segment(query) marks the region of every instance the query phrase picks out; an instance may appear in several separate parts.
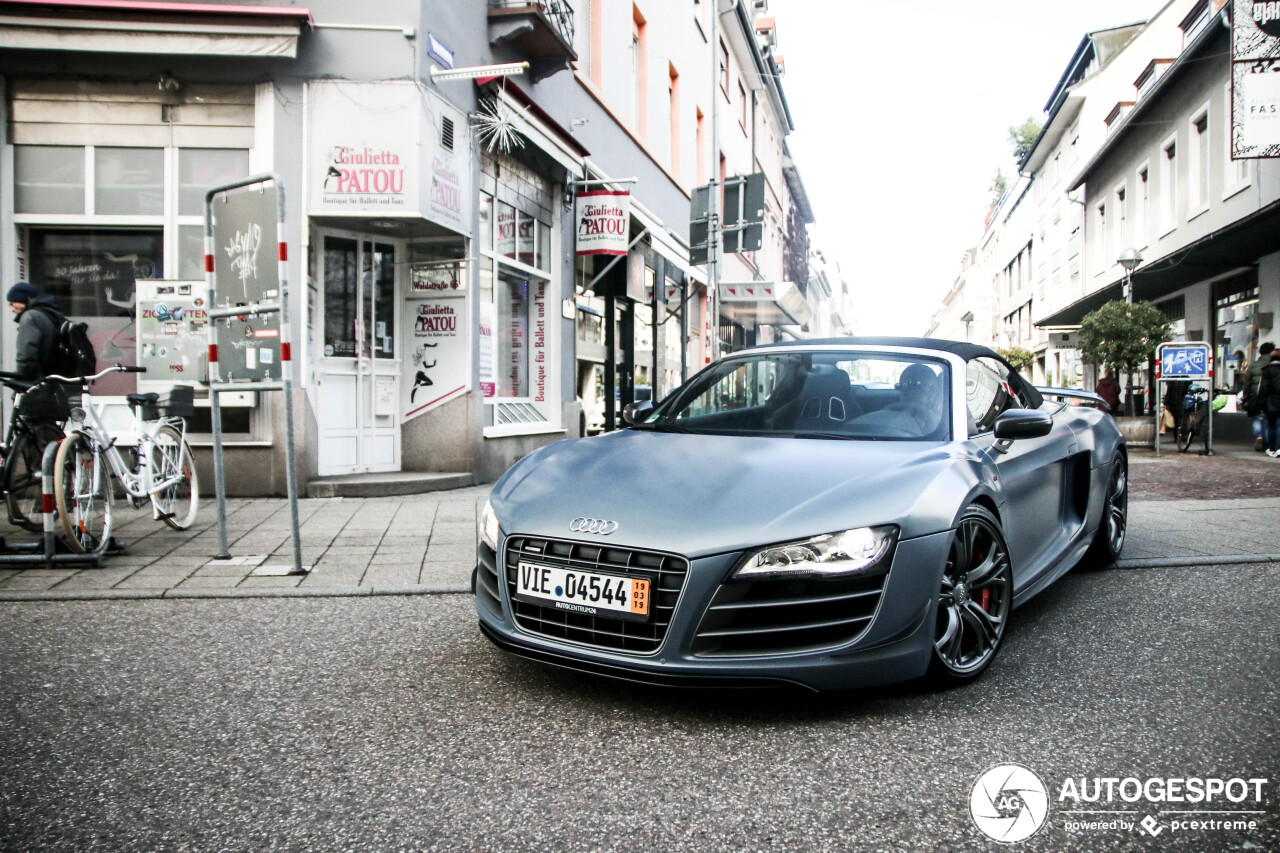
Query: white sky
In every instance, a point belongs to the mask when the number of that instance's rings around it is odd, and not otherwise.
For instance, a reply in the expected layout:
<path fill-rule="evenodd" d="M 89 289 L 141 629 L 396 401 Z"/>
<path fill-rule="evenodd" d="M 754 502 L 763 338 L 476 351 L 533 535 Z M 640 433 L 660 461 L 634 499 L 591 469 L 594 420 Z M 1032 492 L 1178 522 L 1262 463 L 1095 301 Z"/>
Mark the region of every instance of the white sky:
<path fill-rule="evenodd" d="M 1007 131 L 1030 116 L 1043 120 L 1043 107 L 1085 33 L 1151 18 L 1165 3 L 1157 0 L 770 0 L 768 12 L 777 18 L 778 50 L 787 60 L 783 85 L 796 129 L 787 139 L 815 213 L 811 244 L 839 264 L 850 289 L 863 334 L 923 334 L 939 302 L 959 273 L 961 254 L 979 240 L 990 199 L 989 188 L 998 168 L 1012 180 L 1015 171 Z"/>

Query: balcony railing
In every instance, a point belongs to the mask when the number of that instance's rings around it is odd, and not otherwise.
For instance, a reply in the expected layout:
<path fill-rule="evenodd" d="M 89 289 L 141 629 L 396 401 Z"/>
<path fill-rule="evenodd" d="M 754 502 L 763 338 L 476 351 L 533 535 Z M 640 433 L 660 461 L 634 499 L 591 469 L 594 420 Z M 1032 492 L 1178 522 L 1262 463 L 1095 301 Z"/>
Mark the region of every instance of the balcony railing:
<path fill-rule="evenodd" d="M 511 41 L 521 47 L 531 59 L 558 57 L 575 59 L 574 43 L 575 35 L 575 12 L 569 0 L 488 0 L 491 43 Z"/>

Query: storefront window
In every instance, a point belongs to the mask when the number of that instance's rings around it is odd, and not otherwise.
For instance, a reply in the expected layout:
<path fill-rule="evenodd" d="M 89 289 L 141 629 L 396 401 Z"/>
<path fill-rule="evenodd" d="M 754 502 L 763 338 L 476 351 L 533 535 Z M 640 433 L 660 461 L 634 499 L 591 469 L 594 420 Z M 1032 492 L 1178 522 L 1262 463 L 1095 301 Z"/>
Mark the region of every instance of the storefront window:
<path fill-rule="evenodd" d="M 178 209 L 179 215 L 204 215 L 205 195 L 210 188 L 226 184 L 247 176 L 249 165 L 248 151 L 237 149 L 179 149 L 179 166 Z"/>
<path fill-rule="evenodd" d="M 201 280 L 205 279 L 204 256 L 204 225 L 181 225 L 178 229 L 178 278 L 182 280 Z"/>
<path fill-rule="evenodd" d="M 34 214 L 83 214 L 85 207 L 85 149 L 80 147 L 18 145 L 14 147 L 15 187 L 15 212 Z"/>
<path fill-rule="evenodd" d="M 496 397 L 529 397 L 529 316 L 530 282 L 528 278 L 508 274 L 504 272 L 499 277 L 498 295 L 497 376 Z"/>
<path fill-rule="evenodd" d="M 31 227 L 28 232 L 31 281 L 44 291 L 56 297 L 69 317 L 133 317 L 134 285 L 137 279 L 162 278 L 163 230 L 158 228 L 101 230 L 95 229 L 60 229 Z"/>
<path fill-rule="evenodd" d="M 480 222 L 476 244 L 479 251 L 477 310 L 479 387 L 486 402 L 484 421 L 487 437 L 556 429 L 562 417 L 557 360 L 560 342 L 557 335 L 562 315 L 554 271 L 564 259 L 551 253 L 554 231 L 550 224 L 561 208 L 554 184 L 517 158 L 502 158 L 500 163 L 485 157 L 482 167 L 486 191 L 479 192 Z"/>
<path fill-rule="evenodd" d="M 534 266 L 540 269 L 549 269 L 552 263 L 551 244 L 551 227 L 538 220 L 537 227 L 537 254 Z"/>
<path fill-rule="evenodd" d="M 493 213 L 493 197 L 485 193 L 481 193 L 479 207 L 478 241 L 480 250 L 484 252 L 491 252 L 493 248 L 492 219 Z"/>
<path fill-rule="evenodd" d="M 516 259 L 516 211 L 512 206 L 503 202 L 497 202 L 496 236 L 494 253 L 501 257 Z"/>
<path fill-rule="evenodd" d="M 372 325 L 367 314 L 365 318 L 366 332 L 371 342 L 371 349 L 375 358 L 390 359 L 395 358 L 395 253 L 393 245 L 372 244 L 372 251 L 366 251 L 365 258 L 370 267 L 366 279 L 367 285 L 372 287 L 374 303 L 374 316 Z"/>
<path fill-rule="evenodd" d="M 164 211 L 164 163 L 163 148 L 113 148 L 99 147 L 94 149 L 95 214 L 104 215 L 161 215 Z"/>
<path fill-rule="evenodd" d="M 518 217 L 517 239 L 518 255 L 519 262 L 535 267 L 539 266 L 535 254 L 535 242 L 536 220 L 522 213 Z"/>
<path fill-rule="evenodd" d="M 358 283 L 357 274 L 357 242 L 353 239 L 334 237 L 327 237 L 324 241 L 323 257 L 325 290 L 324 331 L 324 354 L 328 357 L 351 358 L 356 356 L 356 319 Z"/>

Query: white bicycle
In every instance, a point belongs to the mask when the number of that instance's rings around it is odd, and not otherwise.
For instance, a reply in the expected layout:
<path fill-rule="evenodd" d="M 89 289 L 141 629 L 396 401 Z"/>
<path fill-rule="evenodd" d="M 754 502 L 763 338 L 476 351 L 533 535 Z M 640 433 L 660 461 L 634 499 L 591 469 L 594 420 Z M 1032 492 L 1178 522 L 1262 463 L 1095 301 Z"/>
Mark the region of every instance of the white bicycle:
<path fill-rule="evenodd" d="M 88 383 L 112 372 L 144 373 L 147 368 L 116 365 L 91 376 L 70 378 L 58 376 L 52 377 L 82 384 L 81 406 L 72 410 L 67 435 L 57 451 L 55 493 L 57 514 L 69 545 L 79 553 L 99 553 L 110 543 L 114 492 L 110 477 L 114 476 L 136 508 L 151 502 L 154 518 L 176 529 L 187 529 L 196 518 L 199 498 L 198 478 L 191 450 L 185 439 L 185 416 L 192 414 L 192 388 L 181 386 L 175 387 L 166 406 L 161 406 L 157 393 L 127 395 L 139 441 L 128 466 L 95 409 Z"/>

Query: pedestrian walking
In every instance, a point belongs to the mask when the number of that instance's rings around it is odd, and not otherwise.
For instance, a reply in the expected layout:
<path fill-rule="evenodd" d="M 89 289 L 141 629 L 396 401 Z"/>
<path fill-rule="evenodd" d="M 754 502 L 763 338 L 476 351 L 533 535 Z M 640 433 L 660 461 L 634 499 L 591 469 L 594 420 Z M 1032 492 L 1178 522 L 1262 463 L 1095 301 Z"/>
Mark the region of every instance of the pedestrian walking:
<path fill-rule="evenodd" d="M 1253 420 L 1254 450 L 1260 452 L 1269 446 L 1267 433 L 1268 423 L 1265 414 L 1258 400 L 1258 393 L 1262 372 L 1268 366 L 1270 354 L 1276 350 L 1273 342 L 1265 342 L 1258 348 L 1259 356 L 1246 370 L 1240 399 L 1239 401 L 1244 410 Z"/>
<path fill-rule="evenodd" d="M 1280 351 L 1273 349 L 1269 357 L 1269 362 L 1262 370 L 1258 393 L 1258 399 L 1267 420 L 1266 451 L 1267 455 L 1273 458 L 1280 458 L 1280 450 L 1277 446 L 1280 441 Z"/>
<path fill-rule="evenodd" d="M 1104 371 L 1103 377 L 1098 382 L 1094 390 L 1107 404 L 1112 415 L 1117 414 L 1120 406 L 1121 398 L 1121 387 L 1112 370 L 1109 368 Z"/>
<path fill-rule="evenodd" d="M 42 293 L 30 282 L 18 281 L 9 290 L 7 296 L 18 326 L 16 354 L 16 372 L 24 381 L 36 382 L 50 373 L 49 366 L 54 354 L 61 317 L 60 307 L 56 298 Z"/>

